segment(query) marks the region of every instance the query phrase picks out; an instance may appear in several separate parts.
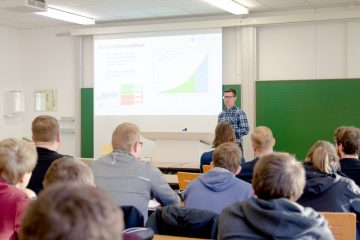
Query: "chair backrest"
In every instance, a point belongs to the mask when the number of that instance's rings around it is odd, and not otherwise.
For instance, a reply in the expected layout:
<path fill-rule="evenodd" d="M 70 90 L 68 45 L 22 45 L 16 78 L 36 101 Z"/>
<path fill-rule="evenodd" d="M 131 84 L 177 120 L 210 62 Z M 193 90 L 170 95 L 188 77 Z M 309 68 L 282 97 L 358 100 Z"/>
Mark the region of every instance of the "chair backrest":
<path fill-rule="evenodd" d="M 119 208 L 121 208 L 123 212 L 124 222 L 124 229 L 132 228 L 137 227 L 144 227 L 144 218 L 142 214 L 136 207 L 132 206 L 119 206 Z"/>
<path fill-rule="evenodd" d="M 201 173 L 197 173 L 181 172 L 177 172 L 178 179 L 179 183 L 179 189 L 183 190 L 186 189 L 187 185 L 192 181 L 197 178 L 201 175 Z"/>
<path fill-rule="evenodd" d="M 202 169 L 203 173 L 205 173 L 209 171 L 213 168 L 211 165 L 202 165 Z"/>
<path fill-rule="evenodd" d="M 355 240 L 356 238 L 356 216 L 354 213 L 334 212 L 321 212 L 321 213 L 328 222 L 330 230 L 331 230 L 335 239 L 336 240 Z"/>
<path fill-rule="evenodd" d="M 166 206 L 162 208 L 158 208 L 148 219 L 145 226 L 153 229 L 156 234 L 187 237 L 195 238 L 212 239 L 216 239 L 217 235 L 219 216 L 219 214 L 206 210 L 200 209 L 180 207 L 175 206 Z"/>
<path fill-rule="evenodd" d="M 102 146 L 101 151 L 101 155 L 103 156 L 108 154 L 112 152 L 113 151 L 112 144 L 106 144 Z"/>

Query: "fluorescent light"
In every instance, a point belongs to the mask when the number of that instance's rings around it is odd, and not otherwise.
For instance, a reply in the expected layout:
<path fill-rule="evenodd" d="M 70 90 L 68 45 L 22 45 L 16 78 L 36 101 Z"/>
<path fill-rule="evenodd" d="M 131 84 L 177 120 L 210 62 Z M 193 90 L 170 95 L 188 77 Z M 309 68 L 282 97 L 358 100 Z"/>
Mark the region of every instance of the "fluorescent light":
<path fill-rule="evenodd" d="M 215 6 L 231 13 L 237 15 L 246 14 L 250 13 L 249 12 L 248 8 L 247 8 L 235 1 L 231 0 L 203 0 Z"/>
<path fill-rule="evenodd" d="M 64 11 L 48 7 L 46 12 L 36 12 L 36 14 L 41 15 L 52 18 L 65 21 L 79 24 L 84 25 L 90 25 L 95 24 L 95 19 L 79 15 Z"/>

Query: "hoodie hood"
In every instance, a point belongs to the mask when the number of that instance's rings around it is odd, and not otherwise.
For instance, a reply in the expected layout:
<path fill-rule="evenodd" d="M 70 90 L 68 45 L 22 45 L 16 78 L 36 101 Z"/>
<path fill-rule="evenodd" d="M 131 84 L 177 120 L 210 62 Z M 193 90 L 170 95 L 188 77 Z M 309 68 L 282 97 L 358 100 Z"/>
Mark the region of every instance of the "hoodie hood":
<path fill-rule="evenodd" d="M 251 198 L 249 201 L 245 201 L 240 205 L 241 211 L 248 224 L 252 226 L 259 234 L 267 238 L 267 236 L 272 239 L 320 239 L 319 236 L 323 236 L 322 231 L 326 225 L 326 220 L 316 212 L 310 208 L 304 208 L 298 204 L 284 198 L 265 200 L 255 198 Z M 313 236 L 315 238 L 309 238 L 309 236 Z"/>
<path fill-rule="evenodd" d="M 314 167 L 310 164 L 304 164 L 304 165 L 306 172 L 306 184 L 304 189 L 304 193 L 320 194 L 321 193 L 327 190 L 340 180 L 340 176 L 336 174 L 329 174 L 323 173 L 313 168 Z"/>
<path fill-rule="evenodd" d="M 226 169 L 217 167 L 216 167 L 199 177 L 199 180 L 209 189 L 216 192 L 220 192 L 223 191 L 228 188 L 236 182 L 236 179 L 234 174 Z"/>

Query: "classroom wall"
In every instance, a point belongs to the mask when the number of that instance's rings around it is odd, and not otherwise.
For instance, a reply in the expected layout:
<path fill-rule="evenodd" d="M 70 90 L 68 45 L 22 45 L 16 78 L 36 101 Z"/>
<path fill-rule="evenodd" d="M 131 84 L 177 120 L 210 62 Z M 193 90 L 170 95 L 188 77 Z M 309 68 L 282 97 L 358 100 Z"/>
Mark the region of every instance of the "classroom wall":
<path fill-rule="evenodd" d="M 335 21 L 311 23 L 286 24 L 280 25 L 258 27 L 258 80 L 272 80 L 315 79 L 348 78 L 355 78 L 360 76 L 360 43 L 359 39 L 360 35 L 360 21 L 351 20 L 353 21 Z"/>
<path fill-rule="evenodd" d="M 26 91 L 26 112 L 23 119 L 20 131 L 27 137 L 31 137 L 31 122 L 37 116 L 43 114 L 51 115 L 59 119 L 62 117 L 74 117 L 75 123 L 64 122 L 60 121 L 60 128 L 64 127 L 69 128 L 74 124 L 75 133 L 61 133 L 61 144 L 59 152 L 75 156 L 79 156 L 79 138 L 80 134 L 79 127 L 80 118 L 79 114 L 80 108 L 80 102 L 79 98 L 80 94 L 80 55 L 79 51 L 80 47 L 80 38 L 71 36 L 68 34 L 70 27 L 60 27 L 58 28 L 45 28 L 21 30 L 21 59 L 20 63 L 22 76 L 21 81 L 22 88 Z M 57 110 L 49 112 L 35 112 L 34 90 L 57 89 Z"/>
<path fill-rule="evenodd" d="M 360 103 L 357 99 L 360 85 L 360 20 L 355 21 L 340 21 L 279 25 L 262 27 L 258 27 L 258 80 L 256 84 L 256 124 L 261 125 L 267 125 L 272 129 L 277 142 L 275 149 L 279 151 L 288 151 L 303 160 L 310 146 L 317 140 L 324 140 L 333 141 L 333 131 L 340 125 L 353 125 L 360 127 L 359 113 Z"/>
<path fill-rule="evenodd" d="M 20 45 L 21 35 L 19 30 L 11 28 L 0 26 L 0 93 L 0 139 L 12 137 L 18 137 L 18 138 L 23 136 L 20 127 L 22 125 L 22 121 L 21 116 L 12 118 L 6 118 L 3 114 L 4 110 L 4 106 L 3 97 L 4 91 L 17 90 L 22 90 L 20 82 Z"/>
<path fill-rule="evenodd" d="M 280 80 L 339 79 L 360 78 L 360 20 L 348 21 L 334 21 L 270 25 L 255 27 L 233 27 L 224 29 L 223 84 L 241 84 L 242 92 L 242 107 L 248 114 L 253 129 L 256 121 L 255 100 L 255 85 L 257 81 Z M 0 114 L 0 137 L 21 136 L 31 137 L 30 124 L 32 119 L 39 114 L 52 114 L 56 117 L 69 116 L 75 117 L 76 123 L 76 133 L 72 135 L 62 134 L 63 141 L 61 152 L 68 154 L 79 156 L 80 146 L 79 138 L 80 130 L 80 120 L 79 107 L 80 87 L 92 87 L 92 75 L 91 68 L 85 68 L 81 71 L 82 65 L 91 66 L 91 52 L 80 52 L 91 46 L 91 37 L 71 37 L 67 34 L 71 28 L 46 28 L 22 30 L 0 27 L 0 84 L 1 90 L 24 90 L 26 102 L 26 112 L 22 118 L 6 119 Z M 50 113 L 34 112 L 34 90 L 52 88 L 58 89 L 58 111 Z M 252 158 L 249 136 L 246 136 L 246 155 L 248 160 Z M 2 113 L 2 104 L 0 104 L 0 110 Z"/>

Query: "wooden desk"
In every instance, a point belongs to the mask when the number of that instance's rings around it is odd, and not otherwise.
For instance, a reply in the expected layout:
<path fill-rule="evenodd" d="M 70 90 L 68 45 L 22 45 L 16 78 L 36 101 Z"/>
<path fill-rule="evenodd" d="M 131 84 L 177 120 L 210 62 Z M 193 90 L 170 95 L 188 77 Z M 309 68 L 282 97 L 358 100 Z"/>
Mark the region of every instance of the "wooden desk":
<path fill-rule="evenodd" d="M 91 158 L 75 158 L 75 160 L 79 160 L 88 165 L 89 166 L 97 159 Z"/>
<path fill-rule="evenodd" d="M 172 189 L 177 190 L 179 189 L 179 184 L 177 175 L 169 174 L 163 174 L 166 180 Z"/>
<path fill-rule="evenodd" d="M 160 169 L 163 173 L 168 174 L 175 174 L 180 171 L 187 172 L 200 172 L 199 166 L 198 164 L 182 162 L 151 162 L 152 165 Z"/>
<path fill-rule="evenodd" d="M 178 179 L 177 175 L 169 174 L 163 174 L 166 180 L 169 184 L 178 184 L 179 182 L 178 183 Z"/>
<path fill-rule="evenodd" d="M 202 240 L 199 238 L 195 238 L 181 237 L 175 236 L 163 235 L 159 235 L 155 234 L 153 239 L 156 240 Z"/>

